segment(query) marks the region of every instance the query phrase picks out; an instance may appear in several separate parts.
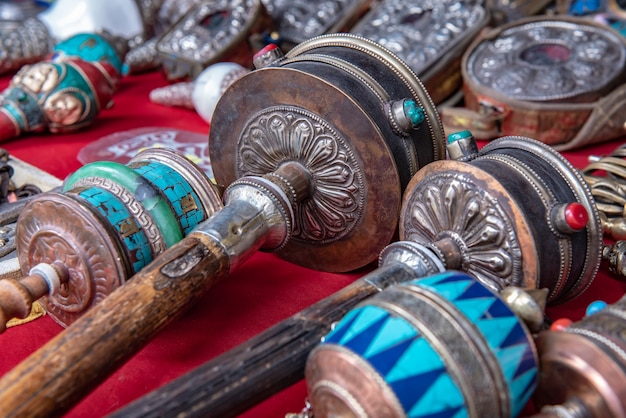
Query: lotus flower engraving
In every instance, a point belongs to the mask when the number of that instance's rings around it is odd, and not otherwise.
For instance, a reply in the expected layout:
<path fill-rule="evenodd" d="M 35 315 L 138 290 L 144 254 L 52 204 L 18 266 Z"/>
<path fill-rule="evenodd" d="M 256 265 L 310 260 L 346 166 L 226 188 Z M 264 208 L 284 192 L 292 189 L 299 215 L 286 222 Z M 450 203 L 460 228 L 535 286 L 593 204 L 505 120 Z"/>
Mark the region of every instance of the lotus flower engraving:
<path fill-rule="evenodd" d="M 244 129 L 239 139 L 237 159 L 238 175 L 262 175 L 273 172 L 283 163 L 289 161 L 296 161 L 308 170 L 313 186 L 309 197 L 299 202 L 294 209 L 295 218 L 293 235 L 294 239 L 323 244 L 340 239 L 352 231 L 361 217 L 365 204 L 363 173 L 347 141 L 326 122 L 319 117 L 303 109 L 289 106 L 267 108 L 252 117 Z"/>
<path fill-rule="evenodd" d="M 485 190 L 465 180 L 462 176 L 449 173 L 431 175 L 419 184 L 409 200 L 406 207 L 410 208 L 404 220 L 405 239 L 413 241 L 430 243 L 445 238 L 452 238 L 458 247 L 462 256 L 462 269 L 475 276 L 484 283 L 496 288 L 512 285 L 519 285 L 522 280 L 522 255 L 519 243 L 509 217 L 497 200 Z"/>

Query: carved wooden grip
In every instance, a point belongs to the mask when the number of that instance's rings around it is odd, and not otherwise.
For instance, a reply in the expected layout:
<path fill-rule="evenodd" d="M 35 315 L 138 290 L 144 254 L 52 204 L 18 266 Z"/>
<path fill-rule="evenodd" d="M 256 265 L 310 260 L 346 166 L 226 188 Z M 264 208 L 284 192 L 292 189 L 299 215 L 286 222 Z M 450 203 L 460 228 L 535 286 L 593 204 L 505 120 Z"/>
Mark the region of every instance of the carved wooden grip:
<path fill-rule="evenodd" d="M 0 280 L 0 334 L 6 330 L 6 325 L 9 320 L 13 318 L 26 318 L 30 313 L 34 302 L 40 298 L 48 294 L 49 289 L 47 284 L 43 277 L 37 274 L 26 277 L 20 280 L 10 279 L 4 279 Z"/>
<path fill-rule="evenodd" d="M 0 403 L 3 417 L 48 417 L 62 415 L 136 353 L 161 329 L 184 311 L 187 306 L 198 298 L 219 279 L 227 275 L 229 271 L 229 261 L 221 246 L 209 237 L 192 233 L 182 241 L 167 250 L 128 282 L 117 289 L 73 324 L 22 362 L 0 380 Z"/>

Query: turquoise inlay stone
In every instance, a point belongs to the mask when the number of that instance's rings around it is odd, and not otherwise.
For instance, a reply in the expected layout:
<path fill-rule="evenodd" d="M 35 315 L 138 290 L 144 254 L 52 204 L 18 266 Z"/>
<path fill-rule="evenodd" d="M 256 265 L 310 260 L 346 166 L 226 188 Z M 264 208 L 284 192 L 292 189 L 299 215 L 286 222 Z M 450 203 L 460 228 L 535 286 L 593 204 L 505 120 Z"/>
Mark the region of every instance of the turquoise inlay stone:
<path fill-rule="evenodd" d="M 526 352 L 526 347 L 521 345 L 514 346 L 499 350 L 499 358 L 502 364 L 502 369 L 507 380 L 513 380 L 519 365 Z"/>
<path fill-rule="evenodd" d="M 455 300 L 455 307 L 461 311 L 471 322 L 475 322 L 479 321 L 493 304 L 494 298 L 481 298 L 462 300 Z"/>
<path fill-rule="evenodd" d="M 33 131 L 45 126 L 46 122 L 45 118 L 36 97 L 25 92 L 21 87 L 13 86 L 6 89 L 4 93 L 4 99 L 2 106 L 14 119 L 19 125 L 21 130 Z"/>
<path fill-rule="evenodd" d="M 459 280 L 451 281 L 444 281 L 446 282 L 434 281 L 429 278 L 424 278 L 424 282 L 420 282 L 420 287 L 429 289 L 435 292 L 435 290 L 443 295 L 448 299 L 456 299 L 462 295 L 472 283 L 471 281 L 467 280 L 457 281 Z"/>
<path fill-rule="evenodd" d="M 401 380 L 409 377 L 408 373 L 417 374 L 425 373 L 430 371 L 443 369 L 445 366 L 439 354 L 433 350 L 428 341 L 420 337 L 412 344 L 396 362 L 395 367 L 386 374 L 386 379 L 391 382 Z"/>
<path fill-rule="evenodd" d="M 95 188 L 88 188 L 77 194 L 102 214 L 115 229 L 123 243 L 127 251 L 134 272 L 138 272 L 146 265 L 152 261 L 152 254 L 148 239 L 140 226 L 122 203 L 112 194 L 106 190 Z"/>
<path fill-rule="evenodd" d="M 416 330 L 407 323 L 399 318 L 390 317 L 380 329 L 363 355 L 370 357 L 399 343 L 416 336 Z"/>
<path fill-rule="evenodd" d="M 357 309 L 358 313 L 348 331 L 344 334 L 343 338 L 339 342 L 339 344 L 343 344 L 359 335 L 366 330 L 368 330 L 371 325 L 377 323 L 381 318 L 385 318 L 387 314 L 383 309 Z"/>
<path fill-rule="evenodd" d="M 122 70 L 122 62 L 116 50 L 106 39 L 99 35 L 91 33 L 83 33 L 74 35 L 67 39 L 60 42 L 55 45 L 53 52 L 57 54 L 72 57 L 78 57 L 83 60 L 89 62 L 106 62 L 113 66 L 120 74 Z"/>
<path fill-rule="evenodd" d="M 395 366 L 396 359 L 400 358 L 412 344 L 414 338 L 410 338 L 393 345 L 385 350 L 370 356 L 366 356 L 369 362 L 378 373 L 384 376 L 388 374 Z"/>
<path fill-rule="evenodd" d="M 460 396 L 450 396 L 450 394 L 454 394 L 458 392 L 458 388 L 448 374 L 442 374 L 432 385 L 428 390 L 421 398 L 411 409 L 408 413 L 408 416 L 419 416 L 423 417 L 428 416 L 439 417 L 468 417 L 468 413 Z"/>
<path fill-rule="evenodd" d="M 606 302 L 601 300 L 597 300 L 592 302 L 587 306 L 585 314 L 587 316 L 591 315 L 603 309 L 607 306 Z"/>
<path fill-rule="evenodd" d="M 425 113 L 423 108 L 417 105 L 417 103 L 413 100 L 405 100 L 403 104 L 403 109 L 406 115 L 414 128 L 421 124 L 425 119 Z"/>
<path fill-rule="evenodd" d="M 448 273 L 457 276 L 457 281 L 449 275 L 437 281 L 438 275 L 428 279 L 411 281 L 413 285 L 420 286 L 436 293 L 445 298 L 469 320 L 476 326 L 497 360 L 509 386 L 511 408 L 513 412 L 513 416 L 517 416 L 527 402 L 536 385 L 537 373 L 537 360 L 532 349 L 532 341 L 521 325 L 519 319 L 503 301 L 490 290 L 466 274 L 460 273 Z M 460 285 L 464 280 L 472 283 L 459 293 L 458 288 L 448 286 L 452 282 Z M 439 286 L 438 283 L 447 283 L 447 286 Z"/>
<path fill-rule="evenodd" d="M 203 207 L 202 202 L 187 180 L 179 173 L 167 165 L 154 161 L 137 164 L 131 164 L 132 168 L 161 191 L 169 202 L 176 215 L 184 234 L 187 234 L 200 223 L 206 219 L 206 214 Z"/>
<path fill-rule="evenodd" d="M 537 373 L 536 369 L 531 369 L 522 374 L 516 376 L 515 379 L 510 382 L 511 388 L 511 392 L 513 393 L 520 394 L 521 399 L 530 399 L 530 398 L 534 392 L 537 385 Z M 524 404 L 519 407 L 523 407 Z"/>
<path fill-rule="evenodd" d="M 448 135 L 448 144 L 464 139 L 470 138 L 473 137 L 472 133 L 468 130 L 464 130 Z"/>
<path fill-rule="evenodd" d="M 486 335 L 491 336 L 491 344 L 497 347 L 503 346 L 505 340 L 508 336 L 510 332 L 519 320 L 513 316 L 508 318 L 493 318 L 486 320 L 480 322 L 480 330 Z"/>
<path fill-rule="evenodd" d="M 162 235 L 166 247 L 170 247 L 183 239 L 183 232 L 174 212 L 164 196 L 158 190 L 154 189 L 150 182 L 128 166 L 109 161 L 98 161 L 84 165 L 67 178 L 64 182 L 64 192 L 69 190 L 82 179 L 91 177 L 108 179 L 129 191 L 150 214 Z"/>

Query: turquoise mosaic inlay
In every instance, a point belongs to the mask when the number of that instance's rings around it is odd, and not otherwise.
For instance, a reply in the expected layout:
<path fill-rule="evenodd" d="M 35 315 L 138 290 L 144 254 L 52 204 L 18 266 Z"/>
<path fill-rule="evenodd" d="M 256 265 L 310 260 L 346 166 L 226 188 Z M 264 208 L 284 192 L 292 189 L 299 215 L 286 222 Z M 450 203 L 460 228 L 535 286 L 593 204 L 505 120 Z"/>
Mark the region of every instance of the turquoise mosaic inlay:
<path fill-rule="evenodd" d="M 468 415 L 467 407 L 461 390 L 448 372 L 440 355 L 410 322 L 383 308 L 373 305 L 363 305 L 349 312 L 326 337 L 323 344 L 337 344 L 349 349 L 367 361 L 381 376 L 394 392 L 409 418 L 442 417 L 463 417 Z M 537 384 L 537 361 L 529 334 L 525 331 L 518 318 L 497 295 L 467 274 L 454 272 L 447 272 L 407 283 L 405 286 L 418 286 L 437 294 L 452 305 L 475 326 L 496 358 L 509 388 L 511 415 L 516 417 L 528 401 Z"/>
<path fill-rule="evenodd" d="M 194 228 L 205 219 L 206 215 L 201 201 L 187 180 L 175 170 L 164 164 L 154 161 L 144 163 L 130 165 L 133 169 L 151 183 L 166 196 L 177 218 L 185 236 Z"/>
<path fill-rule="evenodd" d="M 447 272 L 442 274 L 416 280 L 409 284 L 424 288 L 436 293 L 448 300 L 466 317 L 477 327 L 495 356 L 498 362 L 510 389 L 511 408 L 513 416 L 517 416 L 528 401 L 537 384 L 537 361 L 533 348 L 531 339 L 518 318 L 504 302 L 490 290 L 470 276 L 460 273 Z"/>
<path fill-rule="evenodd" d="M 376 306 L 363 306 L 350 311 L 326 337 L 324 344 L 339 344 L 362 356 L 383 378 L 395 393 L 409 418 L 428 417 L 450 417 L 459 418 L 468 416 L 463 396 L 459 388 L 449 375 L 445 366 L 439 355 L 409 322 L 402 318 L 391 314 L 384 309 Z"/>
<path fill-rule="evenodd" d="M 146 265 L 152 261 L 152 254 L 148 239 L 140 226 L 121 201 L 111 193 L 105 190 L 97 188 L 88 188 L 77 194 L 85 200 L 93 207 L 101 213 L 116 230 L 124 244 L 130 257 L 131 264 L 134 272 L 138 272 Z"/>

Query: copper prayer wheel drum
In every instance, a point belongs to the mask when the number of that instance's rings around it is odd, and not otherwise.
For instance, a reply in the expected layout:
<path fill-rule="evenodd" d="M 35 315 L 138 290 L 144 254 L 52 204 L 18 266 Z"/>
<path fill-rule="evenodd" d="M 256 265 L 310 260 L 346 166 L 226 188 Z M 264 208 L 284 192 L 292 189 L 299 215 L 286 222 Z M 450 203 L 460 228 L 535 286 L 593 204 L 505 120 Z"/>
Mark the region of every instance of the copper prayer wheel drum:
<path fill-rule="evenodd" d="M 446 262 L 446 268 L 466 271 L 497 291 L 507 286 L 549 289 L 548 303 L 555 304 L 570 300 L 584 291 L 594 278 L 600 263 L 602 231 L 598 212 L 588 185 L 564 157 L 545 144 L 525 137 L 505 137 L 492 141 L 478 152 L 472 137 L 466 149 L 461 141 L 450 143 L 448 147 L 452 159 L 434 162 L 423 169 L 413 178 L 408 186 L 400 222 L 400 239 L 426 243 L 437 243 L 434 247 Z M 572 229 L 565 221 L 565 212 L 573 207 L 589 218 L 586 222 Z"/>
<path fill-rule="evenodd" d="M 65 181 L 63 192 L 49 192 L 38 196 L 26 205 L 18 220 L 16 231 L 17 256 L 23 275 L 28 275 L 32 268 L 40 263 L 59 264 L 67 271 L 68 281 L 43 299 L 44 306 L 53 319 L 62 325 L 68 326 L 87 310 L 99 302 L 167 248 L 177 242 L 197 225 L 222 206 L 217 190 L 201 169 L 178 153 L 167 149 L 148 149 L 138 154 L 126 165 L 110 162 L 97 162 L 83 166 Z"/>
<path fill-rule="evenodd" d="M 532 338 L 522 321 L 497 294 L 465 273 L 448 271 L 391 287 L 360 304 L 346 315 L 311 353 L 306 366 L 307 389 L 314 417 L 348 417 L 355 418 L 378 417 L 396 418 L 441 416 L 516 417 L 536 387 L 538 361 Z"/>
<path fill-rule="evenodd" d="M 626 417 L 626 300 L 623 298 L 617 302 L 559 331 L 546 331 L 540 334 L 536 341 L 540 359 L 540 375 L 539 386 L 533 398 L 543 417 L 587 417 L 592 418 L 610 417 L 621 418 Z"/>
<path fill-rule="evenodd" d="M 209 137 L 211 158 L 218 185 L 227 185 L 246 175 L 265 175 L 286 162 L 297 162 L 312 184 L 309 195 L 294 208 L 295 228 L 288 244 L 276 252 L 279 256 L 301 265 L 326 271 L 349 271 L 374 261 L 383 247 L 390 242 L 396 230 L 402 192 L 413 174 L 426 164 L 444 157 L 443 131 L 436 111 L 428 94 L 417 77 L 403 61 L 381 46 L 363 38 L 347 34 L 334 34 L 317 37 L 303 43 L 234 82 L 224 93 L 216 107 Z M 406 129 L 394 116 L 395 103 L 410 99 L 424 110 L 424 119 L 417 129 Z"/>

